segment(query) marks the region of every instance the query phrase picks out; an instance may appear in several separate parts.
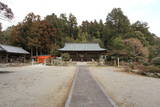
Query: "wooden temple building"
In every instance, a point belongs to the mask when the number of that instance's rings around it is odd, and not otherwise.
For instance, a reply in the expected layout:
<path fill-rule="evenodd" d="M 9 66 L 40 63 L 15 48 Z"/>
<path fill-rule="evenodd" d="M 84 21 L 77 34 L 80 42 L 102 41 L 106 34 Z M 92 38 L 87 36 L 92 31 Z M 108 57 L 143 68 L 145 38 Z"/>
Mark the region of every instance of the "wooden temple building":
<path fill-rule="evenodd" d="M 26 55 L 30 54 L 28 53 L 30 52 L 28 52 L 22 48 L 21 47 L 17 47 L 8 45 L 4 45 L 0 44 L 0 63 L 5 63 L 20 62 L 24 62 L 25 60 Z"/>
<path fill-rule="evenodd" d="M 98 43 L 65 43 L 65 46 L 63 48 L 59 49 L 60 52 L 65 53 L 69 53 L 70 56 L 73 61 L 91 61 L 93 60 L 98 61 L 100 56 L 105 53 L 106 49 L 100 47 Z"/>

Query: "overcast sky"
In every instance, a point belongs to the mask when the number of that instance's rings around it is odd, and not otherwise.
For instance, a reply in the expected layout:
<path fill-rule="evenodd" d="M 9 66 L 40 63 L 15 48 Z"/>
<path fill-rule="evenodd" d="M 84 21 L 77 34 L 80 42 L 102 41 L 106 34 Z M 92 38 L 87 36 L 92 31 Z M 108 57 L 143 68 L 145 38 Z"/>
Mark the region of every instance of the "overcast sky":
<path fill-rule="evenodd" d="M 11 22 L 1 21 L 3 24 L 3 28 L 6 28 L 23 20 L 26 15 L 31 12 L 34 12 L 35 14 L 39 14 L 42 18 L 53 13 L 57 14 L 58 15 L 62 13 L 66 13 L 67 15 L 70 13 L 74 14 L 77 18 L 78 24 L 79 22 L 80 25 L 83 20 L 88 20 L 90 21 L 95 19 L 97 20 L 101 19 L 105 21 L 107 15 L 113 8 L 117 8 L 120 7 L 124 13 L 126 15 L 127 15 L 131 22 L 132 23 L 138 20 L 148 23 L 150 28 L 149 30 L 153 33 L 160 37 L 160 0 L 0 0 L 2 2 L 8 4 L 8 5 L 12 10 L 15 16 L 14 20 Z"/>

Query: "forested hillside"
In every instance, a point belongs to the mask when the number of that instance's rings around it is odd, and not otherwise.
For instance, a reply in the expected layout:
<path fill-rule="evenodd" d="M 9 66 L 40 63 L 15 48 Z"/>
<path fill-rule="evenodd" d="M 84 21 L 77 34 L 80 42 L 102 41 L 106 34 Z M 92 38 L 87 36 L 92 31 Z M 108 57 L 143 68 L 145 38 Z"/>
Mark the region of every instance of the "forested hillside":
<path fill-rule="evenodd" d="M 120 57 L 124 60 L 141 61 L 150 61 L 154 58 L 159 56 L 160 52 L 160 39 L 154 34 L 149 31 L 149 27 L 146 22 L 136 21 L 135 23 L 131 23 L 127 16 L 123 12 L 120 8 L 115 8 L 107 15 L 105 22 L 101 20 L 87 21 L 83 21 L 79 26 L 77 23 L 77 19 L 73 14 L 69 14 L 69 17 L 65 14 L 61 14 L 58 16 L 55 14 L 48 15 L 43 19 L 38 15 L 33 14 L 35 13 L 30 13 L 25 17 L 23 21 L 14 26 L 10 27 L 4 31 L 0 31 L 0 44 L 9 44 L 22 47 L 27 50 L 31 52 L 31 54 L 36 55 L 49 54 L 58 55 L 57 49 L 63 46 L 65 42 L 96 42 L 100 43 L 100 45 L 108 50 L 107 55 L 110 56 L 116 56 Z M 96 12 L 95 15 L 96 17 Z"/>

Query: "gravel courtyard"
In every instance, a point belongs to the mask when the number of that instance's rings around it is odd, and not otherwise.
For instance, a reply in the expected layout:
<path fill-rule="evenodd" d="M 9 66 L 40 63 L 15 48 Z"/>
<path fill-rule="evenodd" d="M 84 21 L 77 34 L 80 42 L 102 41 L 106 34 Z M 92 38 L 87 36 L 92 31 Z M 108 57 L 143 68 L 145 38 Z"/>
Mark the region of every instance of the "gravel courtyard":
<path fill-rule="evenodd" d="M 63 107 L 65 101 L 74 75 L 75 67 L 69 66 L 71 67 L 67 67 L 43 66 L 26 66 L 22 67 L 18 67 L 0 68 L 0 107 Z"/>
<path fill-rule="evenodd" d="M 96 80 L 100 82 L 104 88 L 104 89 L 118 105 L 120 107 L 159 107 L 160 103 L 160 79 L 153 78 L 149 77 L 145 77 L 137 75 L 130 74 L 123 72 L 118 72 L 119 69 L 120 71 L 120 69 L 112 67 L 90 67 L 90 70 L 93 76 Z M 116 70 L 117 72 L 115 72 Z"/>

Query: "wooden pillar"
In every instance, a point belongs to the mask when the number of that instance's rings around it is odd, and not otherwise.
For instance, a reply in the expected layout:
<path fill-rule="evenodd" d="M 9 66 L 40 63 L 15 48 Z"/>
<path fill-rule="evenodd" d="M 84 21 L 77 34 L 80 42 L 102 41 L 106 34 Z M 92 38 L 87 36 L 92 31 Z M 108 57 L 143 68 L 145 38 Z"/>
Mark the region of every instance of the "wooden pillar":
<path fill-rule="evenodd" d="M 8 54 L 6 54 L 6 63 L 8 63 Z"/>
<path fill-rule="evenodd" d="M 31 59 L 33 56 L 33 48 L 31 48 Z"/>
<path fill-rule="evenodd" d="M 116 59 L 114 59 L 114 66 L 118 65 L 116 63 Z"/>
<path fill-rule="evenodd" d="M 25 64 L 26 57 L 25 59 L 26 56 L 24 54 L 24 61 L 23 61 Z"/>
<path fill-rule="evenodd" d="M 47 63 L 46 58 L 44 61 L 44 65 L 48 64 Z"/>
<path fill-rule="evenodd" d="M 1 62 L 2 60 L 1 55 L 0 57 L 0 63 L 3 63 Z"/>
<path fill-rule="evenodd" d="M 75 52 L 76 56 L 75 60 L 77 61 L 79 59 L 78 52 Z"/>
<path fill-rule="evenodd" d="M 119 56 L 117 59 L 117 64 L 119 68 Z"/>
<path fill-rule="evenodd" d="M 32 67 L 34 64 L 34 59 L 32 59 Z"/>
<path fill-rule="evenodd" d="M 38 56 L 38 48 L 36 46 L 36 56 Z"/>

